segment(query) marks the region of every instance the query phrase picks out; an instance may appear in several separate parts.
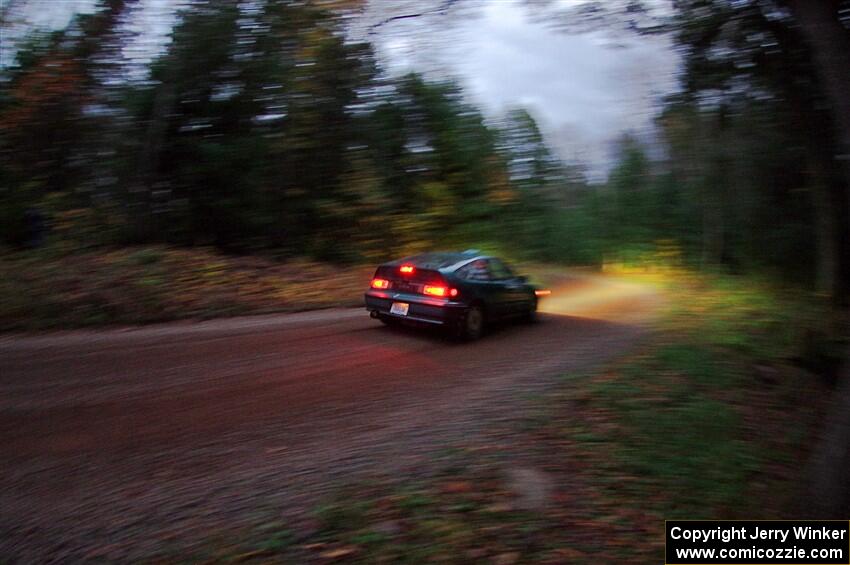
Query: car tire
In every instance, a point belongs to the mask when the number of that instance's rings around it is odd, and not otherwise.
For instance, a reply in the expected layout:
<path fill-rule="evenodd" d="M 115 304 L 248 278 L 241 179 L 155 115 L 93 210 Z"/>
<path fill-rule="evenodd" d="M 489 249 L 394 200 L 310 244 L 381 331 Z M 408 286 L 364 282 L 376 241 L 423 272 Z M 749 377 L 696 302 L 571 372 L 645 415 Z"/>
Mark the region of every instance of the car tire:
<path fill-rule="evenodd" d="M 465 341 L 474 341 L 480 338 L 484 331 L 485 325 L 485 315 L 483 309 L 479 306 L 473 305 L 466 310 L 460 321 L 457 334 L 457 337 Z"/>

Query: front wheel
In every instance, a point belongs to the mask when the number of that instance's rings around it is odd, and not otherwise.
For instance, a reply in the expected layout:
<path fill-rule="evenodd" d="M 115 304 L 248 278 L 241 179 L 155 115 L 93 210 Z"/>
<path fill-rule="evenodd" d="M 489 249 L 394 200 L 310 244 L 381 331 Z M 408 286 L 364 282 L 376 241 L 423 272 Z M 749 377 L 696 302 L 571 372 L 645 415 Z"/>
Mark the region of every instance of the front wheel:
<path fill-rule="evenodd" d="M 480 306 L 471 306 L 466 311 L 464 315 L 460 321 L 457 334 L 459 338 L 468 341 L 473 341 L 479 339 L 483 333 L 485 324 L 484 312 Z"/>

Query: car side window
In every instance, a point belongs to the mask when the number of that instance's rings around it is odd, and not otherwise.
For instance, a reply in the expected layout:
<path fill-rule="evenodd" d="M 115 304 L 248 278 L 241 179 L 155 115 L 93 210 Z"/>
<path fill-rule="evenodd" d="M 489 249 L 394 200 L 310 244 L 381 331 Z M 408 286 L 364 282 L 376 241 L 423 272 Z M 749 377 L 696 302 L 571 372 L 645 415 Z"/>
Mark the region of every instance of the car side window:
<path fill-rule="evenodd" d="M 491 259 L 489 262 L 489 267 L 492 279 L 495 280 L 504 280 L 513 278 L 514 276 L 513 272 L 503 263 L 497 259 Z"/>
<path fill-rule="evenodd" d="M 460 278 L 471 281 L 486 281 L 491 280 L 491 277 L 487 262 L 486 260 L 481 259 L 468 264 L 458 270 L 457 274 Z"/>

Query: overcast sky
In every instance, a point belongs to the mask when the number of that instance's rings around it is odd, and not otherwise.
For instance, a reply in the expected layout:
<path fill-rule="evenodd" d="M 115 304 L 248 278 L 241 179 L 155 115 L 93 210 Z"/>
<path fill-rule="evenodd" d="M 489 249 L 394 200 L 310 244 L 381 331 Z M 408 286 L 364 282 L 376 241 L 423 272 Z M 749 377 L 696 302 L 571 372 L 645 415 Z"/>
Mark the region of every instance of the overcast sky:
<path fill-rule="evenodd" d="M 564 161 L 586 164 L 596 179 L 601 178 L 610 166 L 614 141 L 627 130 L 647 137 L 659 98 L 675 90 L 678 59 L 667 37 L 659 36 L 639 36 L 614 29 L 577 33 L 576 28 L 566 31 L 550 23 L 542 9 L 568 8 L 581 0 L 528 0 L 536 10 L 532 12 L 522 0 L 457 0 L 448 11 L 440 12 L 445 0 L 370 0 L 364 13 L 352 21 L 353 37 L 372 41 L 385 68 L 391 75 L 416 70 L 437 78 L 452 77 L 460 82 L 471 100 L 489 116 L 496 117 L 512 107 L 524 107 L 537 119 L 550 145 Z M 174 19 L 172 0 L 142 0 L 142 11 L 132 24 L 139 37 L 127 54 L 143 59 L 163 46 Z M 90 10 L 94 0 L 28 0 L 27 19 L 39 25 L 58 27 L 65 26 L 74 12 Z M 375 26 L 387 18 L 424 12 L 422 17 L 399 19 Z M 4 31 L 3 43 L 8 46 L 9 28 Z"/>
<path fill-rule="evenodd" d="M 519 0 L 490 0 L 473 9 L 428 13 L 421 6 L 441 6 L 442 2 L 396 1 L 390 9 L 387 0 L 372 0 L 364 17 L 366 29 L 389 17 L 425 11 L 424 17 L 394 20 L 372 29 L 371 38 L 382 60 L 392 74 L 421 69 L 433 75 L 449 75 L 460 81 L 471 99 L 490 116 L 496 116 L 513 107 L 524 107 L 535 117 L 553 149 L 566 161 L 585 163 L 598 180 L 610 166 L 614 141 L 627 131 L 651 138 L 651 124 L 660 98 L 676 89 L 679 60 L 668 38 L 663 36 L 640 36 L 612 28 L 578 33 L 553 24 Z M 575 0 L 561 0 L 562 5 L 576 4 Z"/>

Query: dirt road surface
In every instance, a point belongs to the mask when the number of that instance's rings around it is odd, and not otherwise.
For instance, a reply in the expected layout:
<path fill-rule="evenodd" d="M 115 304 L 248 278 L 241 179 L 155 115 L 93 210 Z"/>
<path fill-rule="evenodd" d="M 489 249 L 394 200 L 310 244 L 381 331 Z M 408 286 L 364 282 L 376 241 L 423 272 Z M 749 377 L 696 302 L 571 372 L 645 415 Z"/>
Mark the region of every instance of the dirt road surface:
<path fill-rule="evenodd" d="M 433 334 L 385 328 L 360 308 L 176 324 L 131 329 L 0 338 L 0 561 L 27 563 L 140 559 L 163 547 L 187 547 L 213 533 L 249 524 L 269 509 L 278 509 L 281 516 L 295 516 L 308 510 L 343 481 L 353 481 L 376 470 L 407 476 L 421 468 L 430 453 L 467 442 L 493 423 L 520 414 L 529 394 L 544 391 L 563 371 L 582 370 L 620 355 L 644 335 L 660 300 L 650 289 L 605 278 L 576 275 L 554 288 L 538 324 L 502 327 L 474 344 L 457 344 Z"/>

